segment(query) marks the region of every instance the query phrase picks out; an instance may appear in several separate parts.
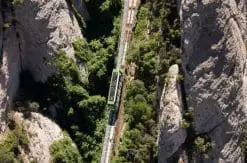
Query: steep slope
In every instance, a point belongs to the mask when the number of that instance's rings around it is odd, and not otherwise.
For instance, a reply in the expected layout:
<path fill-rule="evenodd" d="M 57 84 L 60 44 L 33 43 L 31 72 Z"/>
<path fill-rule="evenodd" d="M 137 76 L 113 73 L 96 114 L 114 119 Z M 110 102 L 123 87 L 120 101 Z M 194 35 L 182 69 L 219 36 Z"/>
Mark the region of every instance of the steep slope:
<path fill-rule="evenodd" d="M 223 0 L 211 1 L 207 0 L 201 1 L 190 0 L 192 1 L 182 0 L 180 7 L 180 13 L 182 29 L 182 64 L 184 72 L 185 89 L 188 100 L 188 107 L 194 107 L 194 118 L 193 127 L 195 131 L 194 135 L 203 137 L 208 141 L 215 144 L 209 154 L 209 158 L 205 162 L 243 162 L 243 152 L 240 146 L 242 132 L 247 119 L 246 96 L 246 53 L 246 0 Z M 200 155 L 197 155 L 197 161 L 204 160 Z"/>
<path fill-rule="evenodd" d="M 22 157 L 24 158 L 25 162 L 37 161 L 38 162 L 49 162 L 51 159 L 49 148 L 54 141 L 64 138 L 63 133 L 60 127 L 49 119 L 45 117 L 38 113 L 31 113 L 31 115 L 29 119 L 25 119 L 23 118 L 23 114 L 17 112 L 14 114 L 14 118 L 17 123 L 22 124 L 27 133 L 29 141 L 28 148 L 29 148 L 29 152 L 24 154 Z"/>
<path fill-rule="evenodd" d="M 4 113 L 6 109 L 11 103 L 17 91 L 19 83 L 19 73 L 24 70 L 30 71 L 35 78 L 36 81 L 45 81 L 50 74 L 55 70 L 49 63 L 58 50 L 63 50 L 72 58 L 74 54 L 74 50 L 72 46 L 72 43 L 75 39 L 82 38 L 81 30 L 75 17 L 69 8 L 65 0 L 51 0 L 47 1 L 33 0 L 26 0 L 22 3 L 13 5 L 10 1 L 1 1 L 1 20 L 0 18 L 1 26 L 0 36 L 1 38 L 1 44 L 0 48 L 1 54 L 0 93 L 1 91 L 0 104 L 1 105 L 0 114 L 1 123 L 0 130 L 4 130 L 5 126 L 5 122 Z"/>

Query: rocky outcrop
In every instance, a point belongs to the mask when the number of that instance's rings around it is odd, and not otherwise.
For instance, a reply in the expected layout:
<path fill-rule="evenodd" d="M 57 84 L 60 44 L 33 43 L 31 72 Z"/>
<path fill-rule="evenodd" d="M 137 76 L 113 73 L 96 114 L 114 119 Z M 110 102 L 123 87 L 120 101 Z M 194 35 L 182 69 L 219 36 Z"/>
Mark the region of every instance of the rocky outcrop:
<path fill-rule="evenodd" d="M 55 52 L 58 50 L 64 50 L 68 55 L 72 56 L 74 52 L 72 45 L 72 43 L 75 39 L 82 38 L 81 30 L 75 17 L 72 12 L 69 8 L 65 0 L 48 0 L 44 1 L 36 0 L 25 0 L 24 3 L 17 7 L 15 11 L 17 23 L 17 29 L 20 34 L 21 44 L 22 65 L 23 69 L 30 70 L 34 76 L 36 80 L 45 81 L 47 77 L 52 71 L 52 70 L 48 63 L 49 59 L 54 56 Z"/>
<path fill-rule="evenodd" d="M 180 85 L 177 80 L 179 73 L 179 69 L 178 65 L 174 65 L 169 68 L 168 76 L 161 98 L 159 118 L 160 130 L 158 145 L 159 147 L 159 163 L 163 163 L 167 162 L 167 159 L 172 156 L 175 152 L 177 152 L 179 148 L 184 142 L 186 138 L 186 130 L 180 127 L 181 126 L 182 118 L 182 107 L 181 90 Z"/>
<path fill-rule="evenodd" d="M 36 80 L 44 82 L 50 74 L 51 75 L 55 70 L 49 63 L 52 58 L 54 58 L 55 54 L 58 50 L 63 50 L 71 57 L 73 57 L 74 51 L 72 43 L 75 39 L 82 38 L 81 30 L 75 17 L 69 8 L 65 0 L 26 0 L 21 4 L 17 6 L 12 6 L 9 1 L 1 1 L 0 16 L 0 53 L 1 51 L 0 58 L 0 132 L 6 127 L 4 114 L 6 109 L 11 103 L 12 99 L 15 95 L 18 88 L 19 80 L 19 73 L 23 70 L 27 70 L 31 72 Z"/>
<path fill-rule="evenodd" d="M 19 40 L 19 36 L 14 25 L 13 24 L 14 15 L 10 7 L 7 2 L 8 1 L 1 1 L 1 5 L 0 10 L 1 13 L 0 18 L 1 23 L 0 34 L 1 43 L 0 50 L 1 54 L 0 55 L 0 132 L 4 130 L 6 126 L 5 121 L 5 110 L 10 104 L 10 102 L 15 94 L 17 90 L 19 82 L 19 74 L 21 70 L 20 66 L 21 62 L 19 44 L 20 44 Z"/>
<path fill-rule="evenodd" d="M 57 140 L 63 139 L 64 137 L 63 133 L 60 127 L 55 123 L 54 122 L 38 113 L 31 113 L 31 115 L 28 119 L 24 119 L 22 113 L 20 113 L 16 112 L 14 115 L 14 119 L 18 124 L 22 124 L 28 136 L 29 144 L 28 143 L 29 152 L 22 155 L 23 159 L 27 162 L 31 162 L 32 160 L 41 163 L 47 163 L 51 161 L 51 157 L 50 155 L 49 148 L 52 143 Z"/>
<path fill-rule="evenodd" d="M 202 134 L 210 137 L 215 143 L 215 147 L 210 154 L 208 162 L 235 162 L 233 163 L 243 162 L 242 151 L 240 147 L 240 136 L 247 119 L 246 97 L 247 87 L 246 61 L 247 57 L 246 46 L 246 0 L 204 0 L 200 1 L 192 0 L 181 0 L 180 12 L 182 31 L 182 62 L 184 73 L 186 95 L 188 98 L 188 106 L 194 108 L 194 121 L 193 126 L 196 134 Z"/>

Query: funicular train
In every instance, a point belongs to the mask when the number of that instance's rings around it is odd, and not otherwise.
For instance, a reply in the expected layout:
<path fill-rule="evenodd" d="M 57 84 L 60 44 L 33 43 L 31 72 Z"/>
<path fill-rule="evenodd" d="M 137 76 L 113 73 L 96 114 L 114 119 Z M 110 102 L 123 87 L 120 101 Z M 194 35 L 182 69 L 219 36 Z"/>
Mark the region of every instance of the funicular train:
<path fill-rule="evenodd" d="M 109 121 L 108 124 L 113 125 L 114 121 L 115 121 L 119 106 L 121 93 L 122 85 L 123 75 L 121 69 L 117 68 L 112 70 L 111 82 L 109 90 L 107 105 L 110 111 Z"/>

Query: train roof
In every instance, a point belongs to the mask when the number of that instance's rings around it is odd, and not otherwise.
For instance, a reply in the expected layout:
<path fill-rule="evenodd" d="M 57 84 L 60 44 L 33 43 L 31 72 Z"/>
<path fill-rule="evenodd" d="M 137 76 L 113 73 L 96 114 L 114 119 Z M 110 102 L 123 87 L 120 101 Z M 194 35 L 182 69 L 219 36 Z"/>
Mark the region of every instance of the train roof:
<path fill-rule="evenodd" d="M 118 72 L 122 73 L 122 70 L 119 68 L 114 68 L 112 72 Z"/>

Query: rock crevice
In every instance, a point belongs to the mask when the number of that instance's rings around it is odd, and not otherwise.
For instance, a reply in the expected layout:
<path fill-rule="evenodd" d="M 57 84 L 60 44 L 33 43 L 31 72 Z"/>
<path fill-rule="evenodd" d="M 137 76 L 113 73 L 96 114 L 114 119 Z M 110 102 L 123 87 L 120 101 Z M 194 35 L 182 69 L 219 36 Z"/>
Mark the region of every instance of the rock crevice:
<path fill-rule="evenodd" d="M 180 4 L 180 13 L 182 33 L 182 65 L 184 73 L 185 89 L 186 94 L 189 98 L 188 103 L 188 107 L 194 108 L 194 119 L 193 126 L 196 135 L 207 133 L 212 141 L 216 144 L 214 149 L 210 153 L 210 157 L 207 162 L 243 162 L 243 152 L 239 144 L 241 133 L 246 122 L 247 111 L 246 104 L 246 61 L 247 57 L 246 44 L 246 2 L 242 0 L 237 1 L 233 0 L 221 0 L 213 1 L 205 0 L 201 1 L 191 0 L 192 1 L 182 0 Z"/>

